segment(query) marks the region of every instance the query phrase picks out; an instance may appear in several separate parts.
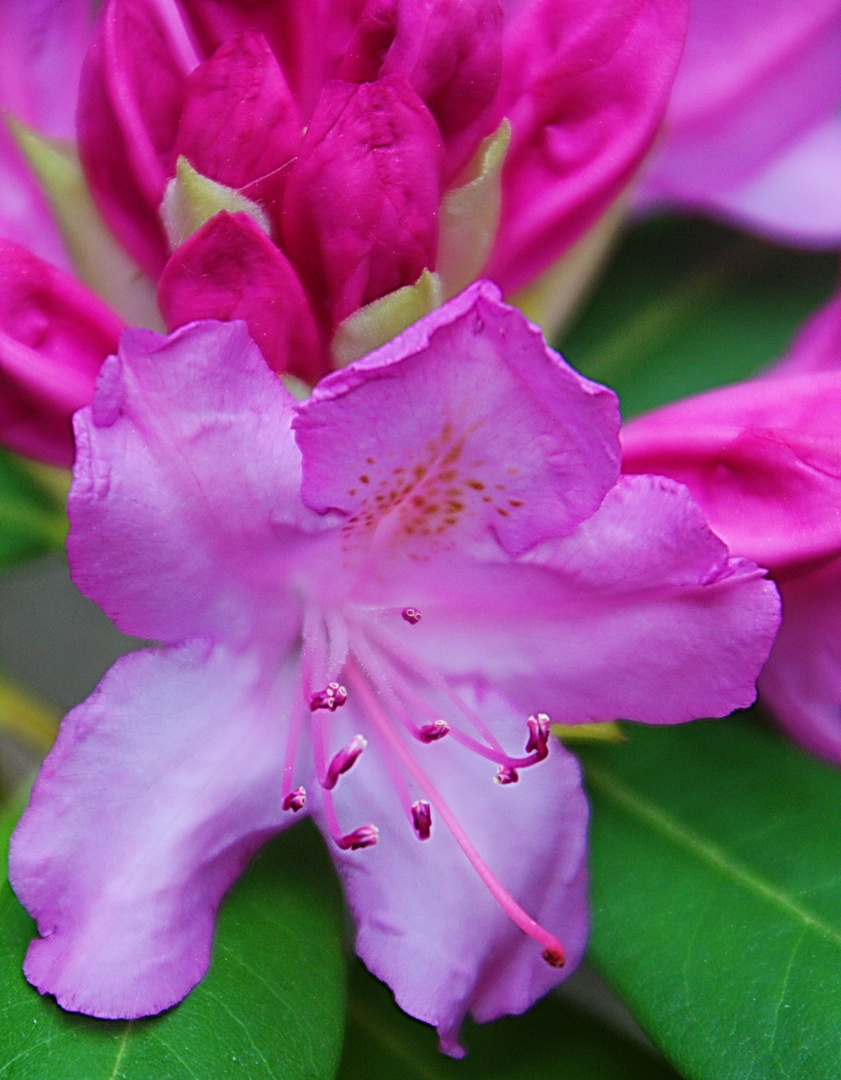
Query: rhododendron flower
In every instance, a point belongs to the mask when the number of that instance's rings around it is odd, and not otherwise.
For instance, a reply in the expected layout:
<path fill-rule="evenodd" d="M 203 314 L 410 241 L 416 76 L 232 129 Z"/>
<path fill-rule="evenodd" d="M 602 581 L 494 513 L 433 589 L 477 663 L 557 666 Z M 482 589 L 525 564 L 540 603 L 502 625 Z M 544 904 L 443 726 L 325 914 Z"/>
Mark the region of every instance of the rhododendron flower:
<path fill-rule="evenodd" d="M 198 318 L 243 319 L 271 367 L 313 382 L 332 367 L 359 357 L 486 272 L 511 295 L 549 268 L 617 199 L 651 142 L 666 102 L 685 31 L 686 0 L 525 0 L 345 0 L 318 5 L 306 0 L 256 4 L 243 0 L 105 0 L 81 72 L 78 115 L 79 150 L 87 184 L 106 222 L 156 287 L 160 312 L 169 330 Z M 64 464 L 73 457 L 68 424 L 61 429 Z M 38 172 L 57 200 L 56 186 L 42 163 Z M 119 312 L 129 323 L 151 325 L 122 306 Z M 98 287 L 110 299 L 111 276 L 102 274 Z"/>
<path fill-rule="evenodd" d="M 66 1008 L 105 1017 L 137 1017 L 172 1006 L 202 977 L 208 961 L 215 908 L 253 850 L 303 811 L 311 812 L 330 844 L 358 927 L 357 950 L 370 969 L 390 984 L 404 1010 L 438 1027 L 444 1050 L 459 1054 L 458 1029 L 468 1010 L 480 1021 L 527 1008 L 581 958 L 586 935 L 586 806 L 574 758 L 549 736 L 549 724 L 630 719 L 664 724 L 748 705 L 778 622 L 777 593 L 754 563 L 729 557 L 683 486 L 649 477 L 619 478 L 618 411 L 613 393 L 576 375 L 493 286 L 480 283 L 366 358 L 322 380 L 309 400 L 296 404 L 238 323 L 192 323 L 167 338 L 131 329 L 103 368 L 93 404 L 76 415 L 78 458 L 70 502 L 69 553 L 74 579 L 125 631 L 164 643 L 119 660 L 92 696 L 66 718 L 12 841 L 9 880 L 40 926 L 25 963 L 27 979 Z"/>
<path fill-rule="evenodd" d="M 734 552 L 757 560 L 770 568 L 783 600 L 783 622 L 776 642 L 758 683 L 761 695 L 783 727 L 808 749 L 841 766 L 841 453 L 841 296 L 837 297 L 804 329 L 785 360 L 761 378 L 688 399 L 632 421 L 623 430 L 623 467 L 626 472 L 655 472 L 676 478 L 690 487 L 711 525 Z"/>
<path fill-rule="evenodd" d="M 837 246 L 841 238 L 841 4 L 838 0 L 693 0 L 686 48 L 673 89 L 662 138 L 648 165 L 639 198 L 642 205 L 663 204 L 712 212 L 785 242 Z"/>

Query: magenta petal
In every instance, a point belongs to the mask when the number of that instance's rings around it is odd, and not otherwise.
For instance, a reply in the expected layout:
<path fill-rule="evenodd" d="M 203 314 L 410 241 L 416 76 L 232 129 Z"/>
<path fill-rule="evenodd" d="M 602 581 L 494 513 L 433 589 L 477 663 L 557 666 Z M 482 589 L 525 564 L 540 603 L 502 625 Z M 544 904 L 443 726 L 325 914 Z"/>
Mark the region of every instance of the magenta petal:
<path fill-rule="evenodd" d="M 324 89 L 287 182 L 283 213 L 283 246 L 307 286 L 313 301 L 324 305 L 330 322 L 336 323 L 354 313 L 361 306 L 416 280 L 425 267 L 433 267 L 437 249 L 442 149 L 437 124 L 403 77 L 391 76 L 372 83 L 332 82 Z"/>
<path fill-rule="evenodd" d="M 827 371 L 838 371 L 841 367 L 841 290 L 802 327 L 785 357 L 765 373 L 770 376 Z"/>
<path fill-rule="evenodd" d="M 100 14 L 83 69 L 80 88 L 78 122 L 80 156 L 93 193 L 101 212 L 131 254 L 151 276 L 157 277 L 167 256 L 167 245 L 157 211 L 174 164 L 173 151 L 184 92 L 184 81 L 197 60 L 172 0 L 109 0 Z"/>
<path fill-rule="evenodd" d="M 275 677 L 266 677 L 262 656 L 232 653 L 197 641 L 176 650 L 145 651 L 120 660 L 89 699 L 65 718 L 55 746 L 43 767 L 10 847 L 9 878 L 19 898 L 37 920 L 42 938 L 31 943 L 24 966 L 26 977 L 43 993 L 53 993 L 62 1007 L 100 1017 L 129 1019 L 156 1013 L 177 1003 L 206 972 L 217 904 L 257 847 L 290 820 L 280 809 L 281 743 L 276 734 L 283 703 Z"/>
<path fill-rule="evenodd" d="M 118 357 L 109 358 L 102 370 L 92 406 L 76 416 L 77 465 L 68 508 L 71 524 L 67 547 L 74 581 L 128 633 L 170 643 L 189 637 L 221 634 L 228 643 L 248 640 L 257 625 L 283 642 L 296 634 L 300 611 L 296 602 L 280 603 L 281 564 L 287 546 L 310 520 L 299 501 L 300 456 L 290 430 L 293 401 L 248 336 L 243 322 L 189 324 L 166 339 L 143 329 L 124 332 Z"/>
<path fill-rule="evenodd" d="M 497 241 L 487 273 L 510 295 L 547 267 L 600 216 L 628 182 L 655 135 L 664 110 L 683 43 L 687 5 L 680 0 L 636 0 L 618 6 L 613 0 L 533 0 L 518 5 L 505 26 L 503 42 L 504 68 L 496 111 L 498 119 L 507 116 L 512 126 L 512 141 L 504 169 L 502 215 Z"/>
<path fill-rule="evenodd" d="M 412 600 L 423 612 L 423 621 L 412 634 L 412 644 L 428 666 L 453 678 L 489 679 L 527 714 L 538 708 L 560 724 L 625 719 L 650 723 L 678 723 L 704 716 L 722 716 L 754 702 L 756 678 L 771 649 L 780 619 L 776 587 L 753 562 L 729 557 L 725 545 L 712 534 L 688 489 L 662 477 L 624 477 L 606 496 L 599 510 L 570 535 L 538 546 L 513 564 L 457 563 L 445 585 L 412 590 Z"/>
<path fill-rule="evenodd" d="M 539 333 L 517 310 L 501 303 L 497 287 L 487 282 L 476 284 L 361 361 L 324 379 L 301 409 L 295 427 L 304 457 L 303 500 L 319 512 L 331 507 L 345 511 L 362 532 L 401 499 L 393 527 L 395 540 L 424 556 L 430 545 L 486 545 L 491 538 L 508 552 L 519 553 L 549 536 L 568 533 L 596 508 L 617 476 L 617 405 L 613 393 L 576 375 L 543 341 Z"/>
<path fill-rule="evenodd" d="M 279 219 L 281 198 L 289 168 L 296 154 L 303 132 L 303 125 L 281 69 L 262 36 L 245 32 L 226 42 L 206 61 L 198 65 L 186 79 L 184 101 L 174 151 L 176 157 L 183 155 L 198 172 L 257 201 Z"/>
<path fill-rule="evenodd" d="M 705 199 L 706 207 L 759 233 L 785 242 L 837 247 L 841 241 L 841 116 L 833 116 L 779 156 L 767 167 L 739 188 Z"/>
<path fill-rule="evenodd" d="M 340 77 L 354 81 L 369 81 L 384 75 L 399 73 L 405 76 L 435 117 L 444 136 L 452 136 L 478 119 L 492 103 L 499 83 L 502 60 L 501 35 L 503 15 L 500 0 L 435 0 L 431 3 L 418 3 L 414 0 L 368 0 L 348 49 Z"/>
<path fill-rule="evenodd" d="M 772 568 L 834 554 L 841 544 L 841 520 L 837 511 L 841 498 L 841 447 L 837 438 L 841 421 L 841 374 L 830 371 L 818 374 L 782 375 L 731 386 L 677 403 L 632 421 L 623 430 L 623 469 L 627 472 L 661 472 L 688 484 L 712 526 L 733 550 Z"/>
<path fill-rule="evenodd" d="M 279 372 L 290 372 L 313 383 L 326 369 L 324 350 L 307 298 L 294 270 L 284 255 L 248 215 L 220 212 L 177 249 L 165 267 L 158 287 L 158 301 L 167 326 L 172 329 L 195 319 L 245 320 L 252 338 L 259 347 L 270 367 Z"/>
<path fill-rule="evenodd" d="M 14 243 L 0 240 L 0 433 L 5 444 L 18 451 L 54 464 L 69 466 L 73 460 L 73 446 L 70 418 L 74 411 L 91 401 L 95 379 L 105 356 L 115 350 L 122 323 L 96 296 L 68 275 Z"/>
<path fill-rule="evenodd" d="M 391 986 L 399 1005 L 408 1013 L 438 1027 L 444 1051 L 462 1057 L 457 1034 L 467 1012 L 482 1022 L 526 1009 L 576 967 L 583 953 L 588 926 L 585 865 L 587 812 L 577 761 L 558 744 L 553 744 L 547 760 L 523 772 L 518 784 L 505 786 L 494 783 L 495 766 L 446 739 L 411 751 L 493 872 L 525 910 L 564 943 L 568 966 L 561 972 L 542 961 L 541 946 L 518 929 L 485 886 L 433 806 L 431 838 L 420 842 L 401 808 L 386 764 L 385 747 L 372 736 L 360 761 L 335 789 L 338 818 L 352 827 L 370 821 L 380 829 L 379 843 L 361 852 L 333 851 L 357 925 L 356 950 L 372 972 Z M 464 694 L 506 742 L 519 738 L 526 725 L 495 695 Z M 346 711 L 330 722 L 338 746 L 346 740 L 360 720 Z M 412 783 L 411 799 L 427 794 Z M 314 808 L 315 820 L 325 829 L 323 814 Z"/>
<path fill-rule="evenodd" d="M 669 106 L 666 133 L 647 172 L 645 197 L 708 206 L 751 183 L 820 123 L 834 114 L 841 99 L 841 72 L 837 58 L 841 49 L 841 10 L 836 0 L 743 0 L 736 4 L 713 0 L 695 0 L 692 7 L 687 45 Z"/>
<path fill-rule="evenodd" d="M 365 4 L 365 0 L 330 0 L 326 3 L 309 0 L 250 0 L 233 3 L 229 0 L 180 0 L 189 15 L 198 37 L 209 54 L 230 37 L 244 30 L 256 31 L 264 36 L 280 62 L 304 116 L 308 118 L 311 114 L 322 85 L 337 75 L 357 20 Z"/>
<path fill-rule="evenodd" d="M 784 610 L 784 619 L 769 660 L 763 671 L 758 684 L 762 698 L 781 725 L 806 749 L 841 767 L 841 564 L 837 558 L 823 567 L 810 567 L 783 576 L 780 586 Z"/>

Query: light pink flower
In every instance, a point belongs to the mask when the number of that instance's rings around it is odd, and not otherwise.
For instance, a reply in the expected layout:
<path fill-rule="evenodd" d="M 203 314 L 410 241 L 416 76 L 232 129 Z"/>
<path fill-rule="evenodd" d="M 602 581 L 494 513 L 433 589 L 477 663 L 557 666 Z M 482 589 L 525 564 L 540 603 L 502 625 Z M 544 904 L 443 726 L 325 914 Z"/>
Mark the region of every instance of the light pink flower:
<path fill-rule="evenodd" d="M 27 952 L 25 975 L 66 1008 L 105 1017 L 137 1017 L 173 1006 L 202 977 L 208 962 L 216 906 L 256 848 L 306 808 L 329 840 L 358 927 L 357 952 L 410 1013 L 438 1027 L 444 1050 L 459 1055 L 458 1030 L 467 1011 L 482 1021 L 526 1008 L 553 985 L 582 957 L 586 935 L 586 806 L 574 758 L 549 736 L 549 718 L 570 724 L 624 718 L 670 724 L 747 705 L 779 621 L 776 591 L 753 562 L 730 559 L 683 486 L 649 477 L 619 478 L 618 411 L 613 393 L 576 375 L 491 285 L 479 283 L 376 352 L 320 382 L 308 402 L 295 403 L 238 323 L 192 323 L 167 338 L 132 329 L 103 367 L 93 405 L 77 414 L 78 459 L 71 496 L 69 552 L 74 579 L 125 631 L 164 643 L 119 660 L 89 700 L 68 715 L 12 841 L 9 879 L 44 934 Z"/>
<path fill-rule="evenodd" d="M 647 167 L 640 195 L 641 204 L 688 207 L 714 213 L 785 242 L 838 246 L 841 237 L 841 1 L 832 0 L 693 0 L 686 49 L 673 90 L 661 141 Z"/>
<path fill-rule="evenodd" d="M 805 328 L 786 359 L 761 378 L 682 401 L 630 422 L 622 431 L 624 472 L 662 473 L 689 485 L 712 527 L 734 552 L 768 565 L 782 595 L 784 619 L 775 646 L 759 680 L 760 693 L 782 725 L 805 747 L 841 765 L 841 414 L 841 298 L 836 298 Z"/>

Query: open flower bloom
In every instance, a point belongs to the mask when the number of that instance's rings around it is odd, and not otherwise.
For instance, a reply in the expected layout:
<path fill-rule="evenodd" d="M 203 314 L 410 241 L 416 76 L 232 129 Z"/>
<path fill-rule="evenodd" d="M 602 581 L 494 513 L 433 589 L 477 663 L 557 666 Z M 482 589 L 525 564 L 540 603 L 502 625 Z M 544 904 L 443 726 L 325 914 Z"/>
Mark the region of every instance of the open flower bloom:
<path fill-rule="evenodd" d="M 272 369 L 314 382 L 327 371 L 367 352 L 484 273 L 511 295 L 548 269 L 614 203 L 648 148 L 662 116 L 685 32 L 687 0 L 432 0 L 299 0 L 258 4 L 245 0 L 106 0 L 97 19 L 81 76 L 78 113 L 79 150 L 87 186 L 107 224 L 155 288 L 162 321 L 170 330 L 197 318 L 243 319 Z M 59 463 L 73 459 L 68 424 L 63 425 L 64 452 Z M 153 325 L 119 308 L 129 324 Z"/>
<path fill-rule="evenodd" d="M 623 430 L 623 468 L 627 473 L 652 472 L 674 477 L 690 487 L 714 530 L 725 539 L 733 552 L 753 558 L 768 566 L 781 591 L 784 622 L 759 683 L 760 694 L 781 724 L 805 747 L 841 766 L 841 444 L 841 297 L 835 299 L 804 329 L 786 359 L 761 378 L 684 400 L 632 421 Z"/>
<path fill-rule="evenodd" d="M 686 48 L 672 92 L 662 138 L 646 169 L 639 197 L 641 204 L 686 207 L 714 213 L 785 242 L 837 246 L 841 238 L 841 4 L 836 0 L 693 0 Z"/>
<path fill-rule="evenodd" d="M 27 979 L 66 1008 L 105 1017 L 137 1017 L 172 1006 L 204 975 L 216 906 L 255 848 L 301 813 L 310 811 L 330 843 L 358 928 L 357 951 L 408 1012 L 438 1027 L 444 1050 L 458 1055 L 458 1029 L 468 1010 L 480 1021 L 525 1009 L 579 961 L 586 940 L 586 806 L 575 761 L 549 734 L 549 724 L 628 719 L 667 724 L 747 706 L 779 621 L 777 591 L 753 562 L 729 558 L 685 488 L 665 479 L 619 478 L 618 411 L 613 393 L 575 374 L 494 287 L 482 282 L 429 315 L 376 352 L 321 381 L 308 401 L 297 404 L 266 365 L 241 323 L 196 322 L 166 338 L 131 329 L 102 369 L 93 405 L 76 415 L 78 457 L 70 500 L 69 554 L 74 579 L 125 631 L 165 643 L 120 659 L 92 696 L 67 716 L 10 846 L 10 881 L 40 927 L 24 964 Z"/>

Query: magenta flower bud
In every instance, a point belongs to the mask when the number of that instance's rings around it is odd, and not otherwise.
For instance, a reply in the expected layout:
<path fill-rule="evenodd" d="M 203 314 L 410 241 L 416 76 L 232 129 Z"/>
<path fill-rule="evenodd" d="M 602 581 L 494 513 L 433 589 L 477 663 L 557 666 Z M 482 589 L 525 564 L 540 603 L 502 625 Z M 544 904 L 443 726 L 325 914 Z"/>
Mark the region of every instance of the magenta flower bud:
<path fill-rule="evenodd" d="M 73 411 L 90 401 L 97 373 L 105 356 L 116 350 L 122 323 L 97 297 L 67 274 L 10 241 L 0 240 L 0 437 L 10 448 L 56 465 L 71 466 L 73 459 L 73 444 L 69 418 Z"/>
<path fill-rule="evenodd" d="M 290 165 L 297 153 L 303 128 L 301 117 L 278 62 L 262 36 L 254 33 L 238 33 L 192 71 L 185 81 L 184 100 L 175 145 L 175 156 L 183 155 L 198 172 L 242 193 L 271 211 L 279 208 Z"/>
<path fill-rule="evenodd" d="M 279 372 L 289 372 L 303 379 L 315 381 L 325 370 L 319 364 L 322 354 L 318 331 L 308 301 L 295 271 L 287 259 L 247 214 L 220 212 L 175 251 L 164 269 L 158 288 L 158 301 L 167 326 L 172 329 L 199 318 L 244 319 L 255 342 L 260 348 L 270 367 Z"/>
<path fill-rule="evenodd" d="M 426 108 L 403 76 L 390 76 L 372 83 L 333 82 L 325 86 L 288 179 L 283 210 L 283 244 L 331 327 L 364 305 L 416 279 L 424 268 L 435 264 L 442 147 L 439 129 Z"/>

